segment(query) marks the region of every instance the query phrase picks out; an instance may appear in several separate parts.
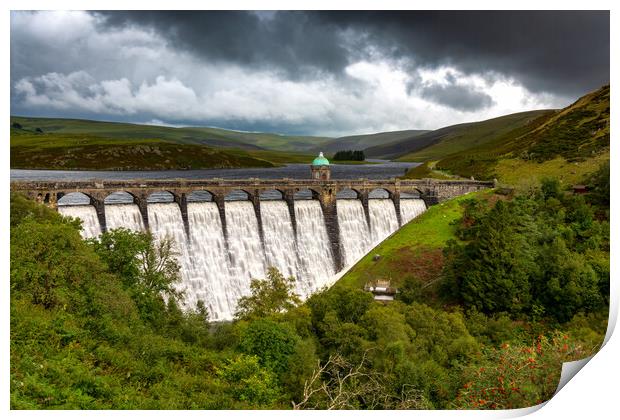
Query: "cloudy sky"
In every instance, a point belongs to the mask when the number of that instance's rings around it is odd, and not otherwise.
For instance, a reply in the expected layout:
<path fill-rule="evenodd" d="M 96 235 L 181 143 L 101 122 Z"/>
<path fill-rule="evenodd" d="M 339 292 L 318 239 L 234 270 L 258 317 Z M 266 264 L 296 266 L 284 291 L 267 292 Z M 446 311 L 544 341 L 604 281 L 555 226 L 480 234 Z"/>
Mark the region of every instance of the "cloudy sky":
<path fill-rule="evenodd" d="M 11 12 L 11 115 L 71 117 L 172 125 L 206 125 L 242 130 L 317 135 L 343 135 L 405 129 L 433 129 L 462 122 L 480 120 L 524 110 L 563 107 L 585 93 L 609 82 L 609 12 L 508 12 L 354 12 Z"/>

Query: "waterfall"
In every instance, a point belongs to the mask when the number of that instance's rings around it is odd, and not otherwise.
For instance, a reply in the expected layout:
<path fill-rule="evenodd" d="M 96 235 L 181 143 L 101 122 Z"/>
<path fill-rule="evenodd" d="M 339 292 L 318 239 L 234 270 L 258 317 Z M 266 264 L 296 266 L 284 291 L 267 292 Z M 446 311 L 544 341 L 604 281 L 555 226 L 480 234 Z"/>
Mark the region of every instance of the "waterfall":
<path fill-rule="evenodd" d="M 174 242 L 174 247 L 177 254 L 177 259 L 180 266 L 181 278 L 181 284 L 177 285 L 177 289 L 182 290 L 189 286 L 193 286 L 191 282 L 190 275 L 192 267 L 192 263 L 189 246 L 179 206 L 175 203 L 148 203 L 148 215 L 149 227 L 152 234 L 156 241 L 160 241 L 167 237 L 171 238 Z"/>
<path fill-rule="evenodd" d="M 426 205 L 422 199 L 400 199 L 400 207 L 402 223 L 404 224 L 410 221 L 421 214 L 426 210 Z"/>
<path fill-rule="evenodd" d="M 212 320 L 228 320 L 233 318 L 238 300 L 250 292 L 251 278 L 264 279 L 268 266 L 274 266 L 286 277 L 296 277 L 296 291 L 303 299 L 332 282 L 336 273 L 329 236 L 320 202 L 312 199 L 294 201 L 296 231 L 293 226 L 288 205 L 284 200 L 264 200 L 260 202 L 261 220 L 257 220 L 254 205 L 249 201 L 225 201 L 226 229 L 224 233 L 219 207 L 213 202 L 187 202 L 188 237 L 178 203 L 148 202 L 149 229 L 157 242 L 168 236 L 174 239 L 182 282 L 176 288 L 185 292 L 184 307 L 192 310 L 200 299 L 204 302 Z M 349 267 L 399 227 L 392 199 L 369 199 L 369 224 L 360 200 L 354 199 L 337 199 L 336 206 L 344 267 Z M 136 231 L 144 231 L 142 216 L 137 205 L 110 203 L 105 206 L 107 229 L 123 227 Z M 99 236 L 100 228 L 95 208 L 89 205 L 59 206 L 59 213 L 81 219 L 83 223 L 82 236 L 87 237 Z M 403 199 L 401 203 L 402 219 L 404 224 L 425 210 L 424 201 L 417 199 Z M 262 243 L 259 232 L 261 226 L 265 235 Z"/>
<path fill-rule="evenodd" d="M 82 222 L 82 227 L 81 234 L 83 238 L 91 238 L 99 236 L 101 233 L 101 229 L 95 208 L 90 205 L 65 205 L 63 206 L 58 206 L 58 210 L 62 215 L 80 219 Z"/>
<path fill-rule="evenodd" d="M 232 276 L 219 211 L 216 204 L 212 202 L 194 202 L 187 205 L 190 236 L 190 246 L 191 264 L 187 282 L 186 305 L 194 309 L 198 300 L 202 300 L 205 304 L 211 319 L 229 319 L 233 317 L 237 301 L 242 295 L 240 290 L 247 290 L 247 286 L 243 285 L 245 278 Z"/>
<path fill-rule="evenodd" d="M 304 297 L 328 284 L 335 271 L 331 248 L 322 210 L 319 202 L 315 200 L 297 200 L 295 204 L 295 214 L 297 225 L 299 268 L 299 275 L 298 288 Z"/>
<path fill-rule="evenodd" d="M 105 208 L 106 226 L 108 230 L 116 229 L 122 227 L 135 231 L 143 231 L 144 229 L 142 216 L 137 205 L 133 204 L 113 204 L 111 205 L 106 205 Z"/>
<path fill-rule="evenodd" d="M 259 234 L 259 228 L 254 208 L 252 203 L 248 201 L 232 201 L 225 203 L 226 222 L 229 252 L 231 263 L 231 272 L 234 277 L 240 279 L 256 278 L 260 279 L 264 278 L 265 272 L 264 253 Z M 240 284 L 242 294 L 247 294 L 249 291 L 249 281 Z"/>
<path fill-rule="evenodd" d="M 337 202 L 337 211 L 340 236 L 340 242 L 343 253 L 344 263 L 345 267 L 350 266 L 369 251 L 371 244 L 371 240 L 364 210 L 361 201 L 356 199 L 339 199 Z"/>
<path fill-rule="evenodd" d="M 374 246 L 381 242 L 391 234 L 398 229 L 399 225 L 393 201 L 390 199 L 370 199 L 369 202 L 370 226 L 370 233 L 372 244 Z"/>
<path fill-rule="evenodd" d="M 266 263 L 267 268 L 271 266 L 275 267 L 286 277 L 293 276 L 297 278 L 298 274 L 297 249 L 293 228 L 287 203 L 281 200 L 267 200 L 260 203 L 261 215 L 261 219 L 264 235 L 264 240 Z"/>

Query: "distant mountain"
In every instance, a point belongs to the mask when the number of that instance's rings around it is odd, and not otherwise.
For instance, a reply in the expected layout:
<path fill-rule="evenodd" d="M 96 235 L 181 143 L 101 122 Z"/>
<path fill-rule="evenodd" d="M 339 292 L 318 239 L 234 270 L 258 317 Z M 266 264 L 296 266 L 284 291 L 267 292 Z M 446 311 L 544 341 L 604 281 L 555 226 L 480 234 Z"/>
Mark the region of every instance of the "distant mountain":
<path fill-rule="evenodd" d="M 536 118 L 552 111 L 546 110 L 540 110 L 512 114 L 484 121 L 454 125 L 427 132 L 417 136 L 366 149 L 365 152 L 367 156 L 419 162 L 438 158 L 451 153 L 462 151 L 489 141 L 516 128 L 527 124 Z"/>
<path fill-rule="evenodd" d="M 384 132 L 371 134 L 347 136 L 329 140 L 320 146 L 321 150 L 315 150 L 318 151 L 322 151 L 326 153 L 334 153 L 343 150 L 363 150 L 368 148 L 398 141 L 404 141 L 428 132 L 428 130 L 404 130 L 400 131 Z"/>
<path fill-rule="evenodd" d="M 176 143 L 205 145 L 220 148 L 235 148 L 247 150 L 271 150 L 301 152 L 308 152 L 313 151 L 321 144 L 332 139 L 327 137 L 299 136 L 292 136 L 269 133 L 260 133 L 244 132 L 208 127 L 172 127 L 75 119 L 22 117 L 12 116 L 10 124 L 17 123 L 27 129 L 34 129 L 39 128 L 45 133 L 70 134 L 83 134 L 94 135 L 109 138 L 131 138 L 167 140 Z"/>

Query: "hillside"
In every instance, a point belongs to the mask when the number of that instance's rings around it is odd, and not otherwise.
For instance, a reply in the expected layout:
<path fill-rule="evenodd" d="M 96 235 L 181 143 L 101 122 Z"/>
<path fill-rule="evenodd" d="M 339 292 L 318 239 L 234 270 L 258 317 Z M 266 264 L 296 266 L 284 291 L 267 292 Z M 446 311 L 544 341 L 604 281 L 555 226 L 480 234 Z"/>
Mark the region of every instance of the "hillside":
<path fill-rule="evenodd" d="M 236 168 L 247 167 L 271 167 L 290 162 L 309 162 L 310 155 L 262 150 L 218 149 L 197 144 L 186 144 L 154 138 L 112 138 L 87 134 L 35 133 L 24 130 L 11 129 L 11 145 L 10 150 L 11 168 L 16 169 L 114 170 L 149 170 L 182 169 Z"/>
<path fill-rule="evenodd" d="M 414 161 L 419 162 L 427 160 L 432 160 L 450 153 L 457 153 L 475 146 L 481 145 L 516 128 L 523 126 L 538 117 L 551 111 L 541 110 L 517 113 L 479 122 L 459 124 L 428 132 L 415 137 L 364 150 L 368 156 L 390 158 L 397 158 L 402 161 Z"/>
<path fill-rule="evenodd" d="M 609 86 L 605 86 L 600 89 L 584 96 L 569 106 L 554 113 L 545 114 L 525 125 L 498 136 L 483 144 L 441 156 L 436 164 L 436 168 L 463 176 L 472 176 L 482 179 L 498 178 L 502 182 L 519 183 L 521 177 L 530 177 L 532 182 L 522 183 L 525 188 L 541 176 L 554 176 L 568 183 L 576 180 L 595 170 L 601 162 L 609 159 L 610 134 L 609 129 Z"/>
<path fill-rule="evenodd" d="M 248 150 L 256 150 L 260 149 L 284 151 L 295 151 L 300 152 L 312 150 L 330 138 L 323 137 L 301 136 L 291 136 L 269 133 L 256 133 L 235 131 L 208 127 L 171 127 L 137 124 L 111 122 L 75 119 L 49 118 L 35 118 L 11 116 L 11 124 L 17 123 L 27 130 L 33 131 L 39 128 L 45 133 L 66 134 L 85 134 L 117 139 L 160 139 L 183 144 L 196 144 L 224 148 L 236 148 Z"/>
<path fill-rule="evenodd" d="M 322 151 L 328 153 L 334 153 L 343 150 L 363 150 L 374 146 L 378 146 L 398 141 L 404 141 L 425 133 L 429 130 L 404 130 L 402 131 L 384 132 L 380 133 L 360 135 L 348 136 L 338 138 L 325 142 L 318 151 Z"/>

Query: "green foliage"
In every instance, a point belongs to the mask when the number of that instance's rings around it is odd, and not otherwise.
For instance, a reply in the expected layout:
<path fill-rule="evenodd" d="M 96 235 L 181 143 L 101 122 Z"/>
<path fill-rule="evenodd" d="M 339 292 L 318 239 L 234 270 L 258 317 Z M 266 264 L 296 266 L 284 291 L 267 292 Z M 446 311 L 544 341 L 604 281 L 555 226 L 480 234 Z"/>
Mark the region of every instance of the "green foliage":
<path fill-rule="evenodd" d="M 294 292 L 295 286 L 295 281 L 293 277 L 286 279 L 275 267 L 269 267 L 266 280 L 252 279 L 250 286 L 251 295 L 243 297 L 239 299 L 235 316 L 238 319 L 243 319 L 247 320 L 252 319 L 261 318 L 281 313 L 287 310 L 291 309 L 300 304 L 299 296 Z"/>
<path fill-rule="evenodd" d="M 586 184 L 589 188 L 590 192 L 587 199 L 592 203 L 603 208 L 609 209 L 610 201 L 610 162 L 609 160 L 600 165 L 598 170 L 589 176 L 586 180 Z M 610 218 L 607 213 L 607 218 Z"/>
<path fill-rule="evenodd" d="M 171 245 L 161 250 L 149 235 L 120 230 L 105 233 L 96 241 L 82 241 L 77 223 L 18 196 L 11 196 L 11 408 L 16 409 L 222 409 L 291 408 L 347 409 L 514 408 L 532 405 L 549 397 L 557 384 L 561 362 L 590 355 L 600 346 L 606 330 L 609 287 L 609 224 L 596 218 L 585 198 L 568 195 L 552 181 L 546 181 L 542 189 L 506 202 L 509 198 L 483 193 L 436 206 L 381 245 L 377 265 L 386 263 L 402 293 L 397 302 L 376 303 L 357 281 L 345 280 L 312 296 L 302 305 L 293 291 L 291 281 L 272 268 L 266 280 L 253 280 L 252 295 L 242 299 L 237 321 L 210 325 L 204 302 L 188 309 L 175 289 L 176 267 Z M 450 237 L 445 281 L 453 285 L 452 305 L 446 305 L 445 296 L 427 292 L 444 263 L 440 251 Z M 457 304 L 470 302 L 465 310 Z M 507 287 L 492 289 L 499 282 Z"/>
<path fill-rule="evenodd" d="M 265 368 L 261 367 L 258 357 L 252 356 L 241 355 L 231 360 L 227 360 L 225 364 L 217 370 L 217 375 L 225 382 L 233 396 L 237 400 L 248 404 L 248 407 L 258 408 L 269 405 L 274 403 L 278 397 L 279 391 L 276 378 L 274 374 Z"/>
<path fill-rule="evenodd" d="M 363 150 L 342 150 L 338 151 L 333 155 L 332 160 L 339 161 L 364 161 L 366 158 Z"/>
<path fill-rule="evenodd" d="M 520 196 L 510 202 L 499 201 L 488 211 L 477 202 L 468 202 L 459 234 L 464 243 L 452 241 L 446 249 L 447 261 L 443 291 L 468 307 L 488 313 L 509 312 L 516 316 L 540 318 L 548 316 L 565 323 L 578 312 L 599 310 L 606 303 L 605 288 L 609 278 L 604 269 L 605 261 L 597 262 L 597 256 L 607 248 L 608 224 L 595 221 L 591 207 L 587 205 L 582 197 L 565 194 L 555 180 L 544 180 L 540 191 L 528 197 Z"/>
<path fill-rule="evenodd" d="M 279 375 L 283 374 L 289 367 L 289 358 L 295 351 L 297 343 L 301 338 L 285 324 L 281 324 L 265 319 L 260 319 L 248 323 L 242 331 L 239 346 L 240 350 L 245 354 L 258 356 L 261 365 Z"/>
<path fill-rule="evenodd" d="M 434 170 L 434 162 L 429 161 L 425 161 L 425 162 L 408 170 L 402 179 L 421 179 L 425 178 L 442 179 L 448 179 L 453 178 L 441 172 Z"/>
<path fill-rule="evenodd" d="M 555 333 L 551 337 L 539 336 L 532 345 L 524 345 L 512 346 L 506 342 L 498 349 L 488 350 L 486 361 L 478 365 L 473 365 L 465 371 L 464 376 L 466 381 L 455 400 L 455 408 L 466 409 L 511 409 L 537 405 L 551 398 L 557 387 L 560 377 L 562 362 L 583 358 L 586 353 L 579 343 L 563 333 Z"/>
<path fill-rule="evenodd" d="M 78 294 L 74 292 L 87 285 L 97 276 L 102 275 L 105 266 L 96 257 L 90 248 L 84 244 L 75 226 L 69 223 L 42 223 L 35 220 L 31 217 L 27 217 L 11 229 L 11 291 L 16 296 L 27 296 L 34 304 L 41 305 L 48 309 L 59 306 L 71 305 Z"/>
<path fill-rule="evenodd" d="M 182 297 L 182 293 L 174 287 L 180 280 L 179 265 L 176 259 L 176 253 L 172 239 L 168 238 L 158 241 L 154 240 L 149 232 L 135 232 L 122 228 L 102 233 L 98 238 L 89 240 L 95 251 L 108 266 L 110 270 L 118 275 L 122 280 L 126 289 L 130 291 L 144 319 L 161 326 L 161 315 L 166 309 L 163 298 L 177 299 Z M 168 309 L 172 309 L 174 314 L 175 302 L 171 302 Z"/>
<path fill-rule="evenodd" d="M 81 224 L 78 220 L 74 220 L 67 218 L 63 218 L 63 216 L 57 212 L 46 206 L 38 205 L 34 202 L 21 194 L 15 193 L 11 193 L 10 198 L 10 226 L 14 227 L 21 223 L 25 218 L 30 218 L 38 222 L 57 223 L 67 223 L 72 225 L 79 230 L 81 228 Z"/>

